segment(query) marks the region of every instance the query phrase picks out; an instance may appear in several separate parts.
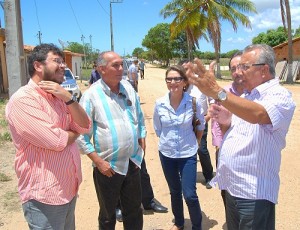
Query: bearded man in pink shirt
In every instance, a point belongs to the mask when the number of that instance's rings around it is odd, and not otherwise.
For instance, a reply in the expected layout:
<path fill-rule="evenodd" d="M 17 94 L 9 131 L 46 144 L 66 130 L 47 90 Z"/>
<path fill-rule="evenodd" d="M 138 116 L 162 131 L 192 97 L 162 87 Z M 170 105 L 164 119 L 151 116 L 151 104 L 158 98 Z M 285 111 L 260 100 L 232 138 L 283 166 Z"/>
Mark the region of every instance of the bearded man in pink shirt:
<path fill-rule="evenodd" d="M 18 179 L 18 189 L 25 217 L 30 229 L 75 229 L 75 217 L 74 213 L 78 189 L 82 179 L 80 155 L 75 141 L 80 134 L 88 133 L 91 126 L 91 122 L 85 112 L 72 95 L 60 85 L 64 80 L 65 69 L 66 65 L 63 58 L 63 52 L 53 44 L 41 44 L 33 49 L 32 53 L 28 59 L 28 68 L 31 78 L 27 84 L 19 89 L 10 99 L 6 107 L 6 115 L 14 144 L 16 148 L 15 169 Z"/>

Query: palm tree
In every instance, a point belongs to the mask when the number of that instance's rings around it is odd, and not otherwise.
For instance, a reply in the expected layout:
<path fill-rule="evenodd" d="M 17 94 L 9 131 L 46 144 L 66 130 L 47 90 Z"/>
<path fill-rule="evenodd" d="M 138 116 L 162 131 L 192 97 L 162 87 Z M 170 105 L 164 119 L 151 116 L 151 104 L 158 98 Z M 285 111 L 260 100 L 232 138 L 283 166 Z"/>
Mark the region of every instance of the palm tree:
<path fill-rule="evenodd" d="M 287 33 L 288 37 L 288 73 L 287 77 L 286 82 L 292 84 L 293 82 L 292 70 L 293 60 L 293 49 L 292 41 L 291 18 L 289 1 L 287 0 L 280 0 L 281 11 L 281 15 L 284 28 Z"/>
<path fill-rule="evenodd" d="M 167 4 L 159 13 L 164 16 L 164 18 L 170 17 L 174 16 L 175 17 L 173 21 L 170 25 L 171 37 L 173 39 L 177 37 L 180 33 L 184 31 L 186 35 L 187 39 L 188 60 L 193 60 L 192 52 L 195 47 L 199 48 L 199 44 L 198 41 L 200 37 L 204 37 L 207 41 L 208 40 L 205 33 L 206 25 L 200 24 L 200 22 L 205 23 L 207 22 L 201 19 L 202 15 L 199 14 L 199 10 L 197 6 L 198 5 L 196 1 L 173 0 L 173 1 Z"/>
<path fill-rule="evenodd" d="M 207 20 L 212 23 L 208 23 L 208 31 L 209 37 L 214 47 L 216 56 L 217 70 L 217 77 L 221 79 L 220 66 L 220 60 L 219 62 L 221 43 L 221 21 L 227 21 L 231 23 L 234 30 L 236 33 L 238 26 L 238 22 L 243 23 L 241 24 L 247 27 L 247 28 L 251 28 L 251 24 L 249 18 L 242 13 L 243 12 L 251 13 L 249 12 L 257 13 L 254 5 L 251 1 L 247 0 L 238 0 L 224 1 L 208 1 L 202 5 L 202 12 L 207 15 Z"/>
<path fill-rule="evenodd" d="M 198 39 L 202 36 L 204 38 L 207 34 L 214 47 L 216 55 L 217 66 L 217 76 L 220 77 L 219 57 L 221 45 L 221 21 L 227 21 L 231 23 L 235 32 L 237 31 L 238 26 L 238 22 L 251 29 L 251 24 L 249 19 L 241 12 L 251 13 L 249 12 L 257 13 L 254 4 L 248 0 L 173 0 L 172 2 L 167 4 L 161 12 L 165 18 L 171 16 L 176 16 L 171 25 L 176 29 L 171 30 L 171 36 L 174 32 L 176 34 L 181 31 L 189 31 L 192 35 L 187 36 L 189 41 L 198 46 Z M 183 19 L 185 20 L 178 20 Z"/>

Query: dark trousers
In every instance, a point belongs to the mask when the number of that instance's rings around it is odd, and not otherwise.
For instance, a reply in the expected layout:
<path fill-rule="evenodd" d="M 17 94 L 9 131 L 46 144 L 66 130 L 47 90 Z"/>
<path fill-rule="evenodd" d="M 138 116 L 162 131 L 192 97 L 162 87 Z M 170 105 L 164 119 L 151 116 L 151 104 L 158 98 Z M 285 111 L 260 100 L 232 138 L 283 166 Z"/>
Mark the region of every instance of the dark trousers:
<path fill-rule="evenodd" d="M 138 81 L 127 80 L 129 81 L 129 82 L 132 86 L 137 93 L 138 91 Z"/>
<path fill-rule="evenodd" d="M 150 177 L 147 171 L 145 160 L 143 159 L 141 166 L 141 172 L 140 170 L 141 180 L 142 198 L 142 203 L 144 208 L 150 208 L 151 202 L 154 198 L 154 195 L 150 180 Z"/>
<path fill-rule="evenodd" d="M 208 127 L 208 123 L 206 123 L 205 126 L 201 140 L 200 146 L 198 150 L 198 153 L 199 157 L 203 175 L 207 183 L 209 181 L 213 178 L 213 167 L 211 161 L 209 152 L 207 146 L 207 137 Z"/>
<path fill-rule="evenodd" d="M 226 194 L 225 190 L 221 190 L 221 195 L 225 209 L 226 211 Z M 216 169 L 218 165 L 219 151 L 219 147 L 216 147 L 216 154 L 215 152 L 216 158 Z"/>
<path fill-rule="evenodd" d="M 145 160 L 143 159 L 141 166 L 140 174 L 141 178 L 141 183 L 142 197 L 142 201 L 143 207 L 147 209 L 151 209 L 151 202 L 154 198 L 154 195 L 152 187 L 150 180 L 150 176 L 147 171 Z M 121 209 L 121 205 L 119 200 L 117 207 L 119 209 Z"/>
<path fill-rule="evenodd" d="M 129 161 L 129 168 L 126 176 L 115 173 L 112 177 L 108 177 L 104 175 L 95 167 L 93 173 L 94 183 L 100 208 L 98 219 L 99 225 L 99 229 L 104 230 L 115 230 L 116 219 L 115 210 L 117 206 L 118 200 L 120 199 L 122 205 L 123 222 L 123 226 L 125 230 L 141 230 L 143 227 L 143 217 L 141 205 L 141 195 L 140 174 L 140 170 L 133 162 Z"/>
<path fill-rule="evenodd" d="M 144 69 L 140 69 L 140 73 L 141 79 L 144 79 Z"/>
<path fill-rule="evenodd" d="M 275 204 L 267 200 L 254 200 L 244 199 L 232 196 L 226 191 L 226 221 L 228 230 L 275 230 Z"/>

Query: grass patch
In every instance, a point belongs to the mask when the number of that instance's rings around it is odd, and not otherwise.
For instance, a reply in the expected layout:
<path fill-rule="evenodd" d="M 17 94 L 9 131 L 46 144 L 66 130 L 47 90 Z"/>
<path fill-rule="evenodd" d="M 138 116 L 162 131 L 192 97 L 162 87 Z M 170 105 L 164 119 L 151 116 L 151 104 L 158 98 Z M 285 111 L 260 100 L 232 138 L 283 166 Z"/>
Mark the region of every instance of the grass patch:
<path fill-rule="evenodd" d="M 7 99 L 1 97 L 0 100 L 0 105 L 6 105 L 7 101 Z"/>
<path fill-rule="evenodd" d="M 8 130 L 8 123 L 5 118 L 5 107 L 8 101 L 7 99 L 0 98 L 0 143 L 6 142 L 7 141 L 11 142 L 12 140 L 10 133 Z"/>
<path fill-rule="evenodd" d="M 10 133 L 7 131 L 6 131 L 2 134 L 0 134 L 0 142 L 4 142 L 7 141 L 11 142 L 12 140 Z"/>
<path fill-rule="evenodd" d="M 20 209 L 19 198 L 18 192 L 16 191 L 9 191 L 5 193 L 1 198 L 3 206 L 7 211 L 16 211 Z"/>
<path fill-rule="evenodd" d="M 87 68 L 89 69 L 82 68 L 81 73 L 82 80 L 89 80 L 90 78 L 91 73 L 93 69 Z"/>
<path fill-rule="evenodd" d="M 6 174 L 0 172 L 0 182 L 5 182 L 13 180 L 12 179 L 11 177 L 6 175 Z"/>
<path fill-rule="evenodd" d="M 8 125 L 7 121 L 5 119 L 1 119 L 0 122 L 0 126 L 3 127 L 7 127 Z"/>

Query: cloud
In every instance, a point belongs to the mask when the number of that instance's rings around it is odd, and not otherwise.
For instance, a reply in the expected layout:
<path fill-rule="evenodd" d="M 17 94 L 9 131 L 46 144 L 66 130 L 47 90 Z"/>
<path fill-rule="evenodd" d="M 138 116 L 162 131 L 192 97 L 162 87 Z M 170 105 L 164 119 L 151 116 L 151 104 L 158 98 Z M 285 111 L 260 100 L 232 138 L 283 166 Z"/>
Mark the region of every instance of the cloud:
<path fill-rule="evenodd" d="M 253 30 L 254 31 L 258 30 L 261 31 L 265 31 L 269 29 L 275 29 L 280 26 L 283 26 L 281 17 L 281 13 L 279 1 L 259 0 L 254 0 L 253 2 L 255 3 L 257 8 L 258 14 L 256 14 L 249 16 Z M 292 20 L 292 28 L 298 28 L 300 24 L 300 0 L 291 0 L 290 3 L 291 14 Z"/>
<path fill-rule="evenodd" d="M 233 37 L 235 38 L 231 37 L 229 38 L 227 38 L 226 41 L 234 43 L 244 43 L 247 41 L 242 37 Z"/>
<path fill-rule="evenodd" d="M 258 13 L 263 12 L 268 9 L 276 9 L 280 8 L 280 1 L 278 0 L 276 1 L 272 0 L 274 1 L 266 0 L 252 0 L 252 1 L 255 5 L 256 9 Z"/>

